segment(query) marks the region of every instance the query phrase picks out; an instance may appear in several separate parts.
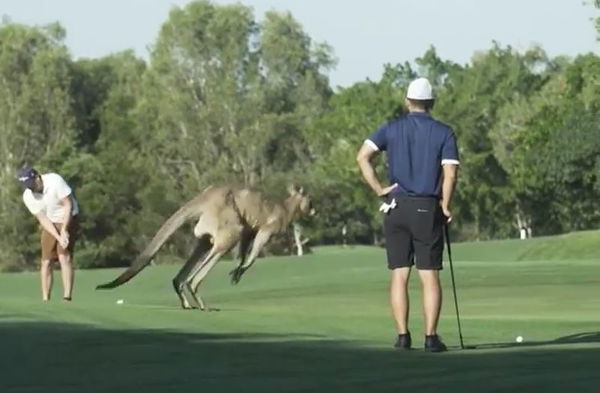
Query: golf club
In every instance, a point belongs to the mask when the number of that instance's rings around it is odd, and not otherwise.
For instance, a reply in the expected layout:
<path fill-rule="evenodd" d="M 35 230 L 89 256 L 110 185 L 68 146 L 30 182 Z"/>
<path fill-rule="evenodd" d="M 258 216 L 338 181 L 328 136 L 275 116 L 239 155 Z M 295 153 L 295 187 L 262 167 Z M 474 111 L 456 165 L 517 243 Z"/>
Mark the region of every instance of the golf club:
<path fill-rule="evenodd" d="M 451 253 L 451 244 L 449 234 L 449 230 L 447 222 L 444 226 L 444 234 L 446 239 L 446 243 L 449 262 L 451 275 L 455 307 L 457 320 L 460 345 L 461 349 L 465 349 L 463 339 L 461 326 L 459 313 L 459 309 L 457 295 L 455 280 L 454 272 Z"/>

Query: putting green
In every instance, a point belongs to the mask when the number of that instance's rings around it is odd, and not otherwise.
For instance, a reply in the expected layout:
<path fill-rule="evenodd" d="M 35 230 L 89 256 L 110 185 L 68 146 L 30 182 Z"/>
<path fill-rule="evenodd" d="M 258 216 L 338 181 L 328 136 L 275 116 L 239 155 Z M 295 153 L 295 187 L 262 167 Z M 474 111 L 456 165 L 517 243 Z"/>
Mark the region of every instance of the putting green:
<path fill-rule="evenodd" d="M 443 272 L 445 300 L 439 331 L 452 350 L 442 354 L 426 354 L 419 350 L 403 353 L 392 351 L 394 333 L 387 303 L 387 273 L 382 249 L 367 247 L 323 247 L 304 258 L 286 257 L 261 259 L 236 287 L 229 284 L 227 274 L 234 264 L 226 260 L 213 270 L 203 285 L 204 299 L 219 312 L 181 311 L 170 284 L 178 266 L 151 266 L 125 286 L 111 291 L 94 291 L 94 286 L 114 278 L 121 270 L 77 271 L 74 302 L 64 304 L 60 299 L 60 281 L 55 282 L 54 299 L 45 305 L 39 301 L 37 273 L 0 274 L 0 371 L 0 392 L 122 392 L 136 389 L 145 393 L 198 391 L 215 392 L 384 392 L 415 387 L 419 392 L 512 391 L 542 392 L 597 391 L 600 378 L 596 363 L 600 357 L 600 249 L 600 232 L 582 232 L 564 236 L 523 241 L 510 241 L 458 244 L 453 248 L 465 342 L 479 349 L 459 351 L 449 269 Z M 411 281 L 411 327 L 415 347 L 422 346 L 422 322 L 419 283 L 415 274 Z M 525 339 L 521 344 L 514 342 L 518 335 Z"/>

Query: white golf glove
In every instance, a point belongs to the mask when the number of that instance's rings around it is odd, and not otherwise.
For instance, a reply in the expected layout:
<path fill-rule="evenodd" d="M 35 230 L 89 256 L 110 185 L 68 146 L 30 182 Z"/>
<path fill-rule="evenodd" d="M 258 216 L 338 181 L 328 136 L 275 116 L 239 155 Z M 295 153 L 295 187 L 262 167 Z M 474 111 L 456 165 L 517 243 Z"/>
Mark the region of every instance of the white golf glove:
<path fill-rule="evenodd" d="M 385 202 L 382 203 L 379 209 L 379 211 L 383 212 L 384 213 L 388 213 L 390 210 L 395 208 L 396 206 L 396 204 L 395 197 L 389 204 Z"/>

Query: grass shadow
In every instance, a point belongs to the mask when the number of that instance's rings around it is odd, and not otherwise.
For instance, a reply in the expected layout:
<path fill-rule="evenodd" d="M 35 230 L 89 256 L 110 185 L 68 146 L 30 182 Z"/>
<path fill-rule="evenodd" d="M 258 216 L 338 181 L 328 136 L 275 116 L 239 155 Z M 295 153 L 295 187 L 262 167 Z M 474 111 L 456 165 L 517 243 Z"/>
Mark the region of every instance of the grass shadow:
<path fill-rule="evenodd" d="M 474 349 L 498 349 L 520 347 L 537 347 L 544 346 L 563 345 L 567 344 L 571 345 L 575 344 L 596 343 L 600 343 L 600 332 L 582 332 L 557 338 L 553 340 L 545 341 L 525 341 L 520 343 L 516 342 L 494 343 L 487 343 L 470 346 Z"/>
<path fill-rule="evenodd" d="M 442 354 L 426 354 L 420 351 L 398 352 L 385 348 L 372 348 L 356 342 L 329 340 L 319 336 L 230 333 L 192 333 L 158 330 L 114 330 L 85 325 L 12 321 L 0 321 L 0 371 L 0 392 L 9 393 L 127 392 L 134 390 L 152 393 L 199 391 L 212 392 L 396 392 L 402 389 L 416 389 L 420 392 L 517 391 L 540 392 L 561 392 L 566 389 L 580 392 L 595 391 L 600 380 L 596 364 L 600 354 L 596 333 L 568 336 L 554 341 L 564 344 L 590 344 L 584 347 L 563 345 L 558 348 L 529 347 L 525 350 L 494 348 L 484 351 L 454 351 Z"/>

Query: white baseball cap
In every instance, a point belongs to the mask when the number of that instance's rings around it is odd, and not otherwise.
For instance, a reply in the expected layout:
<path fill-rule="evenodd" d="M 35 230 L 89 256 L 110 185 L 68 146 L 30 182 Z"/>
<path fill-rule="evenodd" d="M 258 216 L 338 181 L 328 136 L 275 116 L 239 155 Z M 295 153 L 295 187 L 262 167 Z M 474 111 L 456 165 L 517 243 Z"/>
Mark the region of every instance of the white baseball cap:
<path fill-rule="evenodd" d="M 433 95 L 432 87 L 428 79 L 424 78 L 419 78 L 412 81 L 409 85 L 406 96 L 408 99 L 421 100 L 430 100 L 434 98 Z"/>

